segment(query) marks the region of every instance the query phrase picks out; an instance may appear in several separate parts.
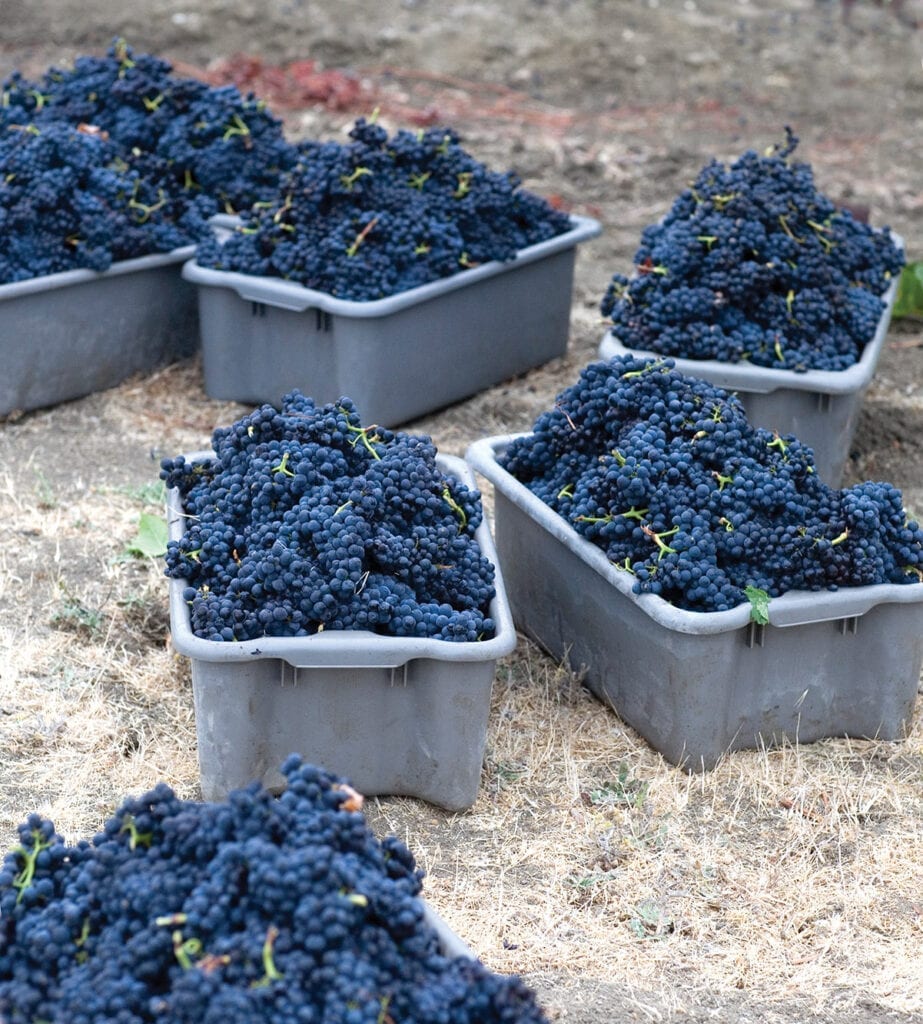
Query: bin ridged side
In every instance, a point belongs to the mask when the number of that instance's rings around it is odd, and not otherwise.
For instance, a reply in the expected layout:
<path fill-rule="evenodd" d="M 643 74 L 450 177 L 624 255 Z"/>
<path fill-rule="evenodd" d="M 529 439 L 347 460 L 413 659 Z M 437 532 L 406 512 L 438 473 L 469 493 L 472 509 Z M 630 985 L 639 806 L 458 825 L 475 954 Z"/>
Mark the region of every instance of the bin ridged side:
<path fill-rule="evenodd" d="M 495 539 L 515 623 L 557 659 L 564 659 L 588 686 L 670 762 L 691 771 L 711 769 L 726 752 L 837 736 L 901 738 L 911 722 L 923 657 L 923 587 L 915 584 L 860 588 L 811 594 L 805 621 L 783 614 L 802 597 L 789 594 L 770 602 L 770 625 L 751 626 L 745 607 L 722 613 L 687 613 L 650 594 L 639 599 L 619 588 L 593 564 L 606 557 L 500 467 L 494 456 L 505 447 L 506 439 L 488 439 L 471 447 L 469 462 L 494 484 Z M 883 599 L 865 608 L 860 591 L 873 591 Z M 786 625 L 772 625 L 773 605 Z"/>
<path fill-rule="evenodd" d="M 399 668 L 295 668 L 275 659 L 256 660 L 232 667 L 193 660 L 192 676 L 201 785 L 204 798 L 215 801 L 256 777 L 275 790 L 284 782 L 277 768 L 287 752 L 297 751 L 310 761 L 347 777 L 362 794 L 415 796 L 455 811 L 471 807 L 478 794 L 495 663 L 460 664 L 418 658 Z"/>
<path fill-rule="evenodd" d="M 37 279 L 0 286 L 0 415 L 52 405 L 113 387 L 137 373 L 148 372 L 171 361 L 192 354 L 198 343 L 198 319 L 195 288 L 181 278 L 181 266 L 194 250 L 188 249 L 121 262 L 102 274 L 78 269 Z"/>

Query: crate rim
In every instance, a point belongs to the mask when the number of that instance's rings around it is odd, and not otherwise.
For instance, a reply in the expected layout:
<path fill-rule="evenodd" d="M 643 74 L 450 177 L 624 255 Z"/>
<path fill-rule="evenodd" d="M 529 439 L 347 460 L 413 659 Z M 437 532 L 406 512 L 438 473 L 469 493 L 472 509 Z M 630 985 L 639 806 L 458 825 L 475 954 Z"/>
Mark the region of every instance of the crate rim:
<path fill-rule="evenodd" d="M 743 604 L 726 611 L 700 612 L 678 608 L 654 593 L 635 594 L 626 573 L 617 569 L 600 548 L 579 534 L 571 525 L 501 466 L 497 459 L 515 439 L 528 436 L 530 432 L 483 438 L 471 444 L 466 452 L 466 460 L 473 469 L 491 482 L 495 489 L 543 527 L 657 623 L 669 629 L 686 634 L 712 635 L 749 627 L 751 620 L 749 605 Z M 860 617 L 878 605 L 923 603 L 923 583 L 893 584 L 886 583 L 827 591 L 790 591 L 768 602 L 769 625 L 782 628 Z"/>
<path fill-rule="evenodd" d="M 251 275 L 199 266 L 194 257 L 187 260 L 182 269 L 183 278 L 200 286 L 223 287 L 235 291 L 241 299 L 295 312 L 316 309 L 335 315 L 359 319 L 384 317 L 445 294 L 574 247 L 579 243 L 599 235 L 602 229 L 600 223 L 592 218 L 571 214 L 570 219 L 572 226 L 570 230 L 519 251 L 512 261 L 494 261 L 379 299 L 364 301 L 347 300 L 276 277 Z"/>
<path fill-rule="evenodd" d="M 115 262 L 105 271 L 97 271 L 81 268 L 0 284 L 0 301 L 10 300 L 51 290 L 114 278 L 123 275 L 172 265 L 185 262 L 194 254 L 195 245 L 186 245 L 164 253 L 154 253 Z"/>

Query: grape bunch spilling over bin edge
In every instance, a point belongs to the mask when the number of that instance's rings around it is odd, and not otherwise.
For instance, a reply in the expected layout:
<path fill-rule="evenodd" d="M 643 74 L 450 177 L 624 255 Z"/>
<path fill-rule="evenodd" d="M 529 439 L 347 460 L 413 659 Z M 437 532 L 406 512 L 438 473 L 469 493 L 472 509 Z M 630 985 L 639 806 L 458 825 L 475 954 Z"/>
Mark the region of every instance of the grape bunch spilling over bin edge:
<path fill-rule="evenodd" d="M 449 128 L 431 128 L 417 132 L 401 130 L 390 136 L 380 124 L 360 118 L 350 132 L 351 142 L 303 142 L 298 165 L 282 180 L 277 201 L 258 203 L 230 239 L 206 238 L 197 251 L 197 262 L 203 266 L 260 276 L 278 277 L 349 301 L 373 301 L 494 261 L 511 261 L 518 251 L 568 231 L 571 225 L 569 216 L 521 187 L 516 174 L 491 171 L 464 150 L 457 135 Z"/>
<path fill-rule="evenodd" d="M 296 390 L 284 398 L 280 411 L 267 404 L 213 436 L 214 458 L 190 463 L 182 456 L 164 461 L 160 477 L 180 494 L 188 525 L 182 540 L 169 542 L 166 560 L 167 575 L 188 580 L 184 595 L 190 607 L 193 633 L 211 641 L 249 640 L 265 636 L 307 636 L 326 630 L 367 630 L 383 635 L 467 642 L 491 638 L 496 628 L 488 609 L 494 594 L 494 566 L 481 552 L 474 535 L 483 518 L 479 493 L 441 472 L 430 439 L 361 424 L 358 412 L 348 397 L 320 407 Z"/>
<path fill-rule="evenodd" d="M 710 359 L 797 371 L 846 369 L 856 363 L 873 337 L 884 307 L 882 296 L 903 265 L 903 255 L 886 230 L 876 231 L 817 191 L 810 165 L 790 160 L 798 141 L 788 128 L 786 144 L 762 156 L 749 150 L 729 167 L 714 159 L 702 169 L 693 184 L 681 193 L 664 219 L 644 229 L 632 276 L 615 273 L 601 303 L 602 314 L 612 319 L 612 332 L 626 348 L 689 359 Z"/>
<path fill-rule="evenodd" d="M 363 800 L 342 779 L 291 756 L 282 766 L 287 789 L 277 798 L 256 783 L 218 803 L 182 801 L 163 783 L 140 797 L 127 799 L 93 840 L 67 845 L 48 820 L 35 813 L 19 827 L 20 845 L 7 856 L 0 871 L 0 1017 L 8 1024 L 35 1024 L 40 1021 L 74 1024 L 144 1024 L 160 1020 L 179 1024 L 256 1024 L 260 1022 L 370 1024 L 543 1024 L 545 1017 L 520 979 L 492 973 L 478 961 L 444 955 L 419 899 L 421 876 L 408 849 L 393 836 L 377 841 L 359 810 Z"/>
<path fill-rule="evenodd" d="M 793 437 L 750 426 L 739 399 L 707 382 L 678 373 L 672 361 L 624 356 L 586 366 L 578 381 L 560 395 L 554 407 L 537 418 L 532 433 L 513 440 L 500 463 L 585 538 L 601 548 L 615 567 L 631 575 L 634 593 L 652 593 L 683 609 L 706 612 L 723 611 L 747 602 L 750 587 L 776 598 L 789 590 L 817 590 L 884 583 L 919 584 L 923 581 L 923 530 L 904 508 L 900 491 L 890 484 L 867 482 L 839 490 L 824 484 L 814 469 L 812 451 Z"/>
<path fill-rule="evenodd" d="M 0 284 L 69 269 L 105 270 L 114 261 L 200 242 L 202 265 L 282 277 L 351 301 L 381 298 L 491 261 L 513 259 L 519 250 L 569 230 L 570 217 L 520 187 L 516 174 L 493 172 L 465 151 L 451 128 L 389 134 L 379 125 L 361 118 L 351 132 L 352 142 L 287 142 L 280 122 L 256 96 L 174 75 L 170 64 L 150 54 L 137 54 L 121 39 L 102 57 L 80 56 L 71 69 L 50 68 L 38 83 L 15 72 L 0 86 L 0 207 L 7 211 L 0 237 Z M 250 218 L 225 246 L 218 245 L 206 223 L 216 213 L 237 213 Z M 76 180 L 65 144 L 75 132 L 95 136 L 97 147 L 74 150 L 78 168 L 94 163 L 93 175 Z"/>
<path fill-rule="evenodd" d="M 254 95 L 242 96 L 234 86 L 216 87 L 172 74 L 171 64 L 149 54 L 137 54 L 120 39 L 102 57 L 80 56 L 70 69 L 50 68 L 39 82 L 31 82 L 15 71 L 0 88 L 0 284 L 71 269 L 105 270 L 113 262 L 193 244 L 208 233 L 207 219 L 218 212 L 236 212 L 276 193 L 280 175 L 296 163 L 297 148 L 285 140 L 281 124 Z"/>

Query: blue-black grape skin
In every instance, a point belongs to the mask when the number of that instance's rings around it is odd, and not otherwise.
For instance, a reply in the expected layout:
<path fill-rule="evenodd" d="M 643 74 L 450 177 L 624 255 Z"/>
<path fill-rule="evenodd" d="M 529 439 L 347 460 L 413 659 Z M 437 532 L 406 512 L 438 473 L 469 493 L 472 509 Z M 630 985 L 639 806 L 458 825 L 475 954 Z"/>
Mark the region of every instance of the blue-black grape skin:
<path fill-rule="evenodd" d="M 442 127 L 416 132 L 401 130 L 390 136 L 382 126 L 360 118 L 351 130 L 349 143 L 312 141 L 300 144 L 298 165 L 282 180 L 277 201 L 253 207 L 241 228 L 226 240 L 206 239 L 199 248 L 196 262 L 211 268 L 264 277 L 277 277 L 348 301 L 374 301 L 491 261 L 512 261 L 518 251 L 570 230 L 570 217 L 522 187 L 516 174 L 492 171 L 464 150 L 453 130 Z"/>
<path fill-rule="evenodd" d="M 173 74 L 171 64 L 149 54 L 138 54 L 118 40 L 103 57 L 80 56 L 70 69 L 51 68 L 34 84 L 15 71 L 3 84 L 0 114 L 0 284 L 76 269 L 106 270 L 114 262 L 191 245 L 210 233 L 207 220 L 218 212 L 232 212 L 275 195 L 281 174 L 295 164 L 298 150 L 283 137 L 282 125 L 254 95 L 242 96 L 234 86 L 216 88 Z"/>
<path fill-rule="evenodd" d="M 746 588 L 755 587 L 775 598 L 791 590 L 817 591 L 884 583 L 919 585 L 923 579 L 923 530 L 905 511 L 900 491 L 889 483 L 866 482 L 839 490 L 826 485 L 814 470 L 813 452 L 790 434 L 781 436 L 749 424 L 739 399 L 712 384 L 676 371 L 673 361 L 623 356 L 586 366 L 576 383 L 559 395 L 554 407 L 538 417 L 531 433 L 511 442 L 500 463 L 585 538 L 600 547 L 615 566 L 632 575 L 634 593 L 652 593 L 683 609 L 704 612 L 725 611 L 747 602 Z"/>
<path fill-rule="evenodd" d="M 126 799 L 93 839 L 68 846 L 49 821 L 34 813 L 19 827 L 20 846 L 7 855 L 0 870 L 0 1015 L 7 1024 L 126 1024 L 254 1024 L 283 1021 L 290 1024 L 542 1024 L 546 1019 L 530 991 L 516 976 L 495 975 L 477 961 L 446 956 L 422 913 L 420 873 L 410 852 L 397 838 L 376 839 L 358 808 L 362 802 L 344 780 L 291 755 L 282 766 L 287 788 L 276 798 L 256 783 L 231 793 L 223 803 L 180 800 L 165 782 L 139 797 Z"/>
<path fill-rule="evenodd" d="M 855 364 L 874 335 L 884 308 L 882 296 L 905 263 L 887 228 L 875 230 L 816 190 L 811 165 L 790 160 L 799 140 L 787 129 L 786 143 L 763 156 L 749 150 L 729 166 L 714 160 L 704 167 L 690 187 L 680 194 L 663 220 L 644 229 L 633 275 L 614 274 L 601 303 L 602 314 L 612 320 L 612 332 L 626 348 L 686 359 L 707 359 L 803 372 L 810 370 L 844 370 Z"/>
<path fill-rule="evenodd" d="M 570 217 L 520 187 L 516 174 L 491 171 L 464 150 L 451 128 L 430 128 L 418 134 L 399 130 L 391 139 L 381 126 L 359 118 L 348 142 L 287 142 L 281 123 L 254 94 L 243 95 L 233 86 L 214 87 L 174 74 L 170 63 L 116 41 L 104 57 L 80 56 L 70 69 L 52 68 L 36 83 L 14 71 L 0 88 L 0 285 L 72 269 L 106 270 L 113 262 L 198 243 L 202 265 L 285 278 L 344 299 L 361 301 L 385 297 L 492 260 L 512 260 L 519 250 L 569 230 Z M 207 223 L 217 213 L 243 214 L 245 225 L 222 246 Z"/>
<path fill-rule="evenodd" d="M 347 397 L 320 407 L 297 390 L 283 397 L 280 409 L 267 404 L 213 435 L 214 458 L 190 464 L 181 456 L 163 461 L 161 475 L 167 486 L 178 489 L 189 524 L 182 540 L 168 543 L 166 575 L 187 580 L 186 594 L 194 634 L 213 641 L 250 640 L 268 636 L 308 636 L 323 630 L 367 630 L 380 635 L 472 642 L 491 638 L 496 633 L 489 606 L 495 594 L 494 567 L 481 551 L 474 535 L 483 518 L 480 494 L 440 471 L 431 439 L 363 424 L 354 403 Z"/>

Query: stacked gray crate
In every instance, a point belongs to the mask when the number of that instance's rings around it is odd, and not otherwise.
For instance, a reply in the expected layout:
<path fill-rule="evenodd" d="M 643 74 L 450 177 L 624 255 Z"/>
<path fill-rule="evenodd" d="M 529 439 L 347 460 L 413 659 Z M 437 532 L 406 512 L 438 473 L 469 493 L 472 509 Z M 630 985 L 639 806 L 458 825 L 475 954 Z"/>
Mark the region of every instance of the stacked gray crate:
<path fill-rule="evenodd" d="M 191 246 L 169 252 L 118 262 L 105 272 L 73 270 L 0 286 L 0 415 L 42 407 L 81 397 L 117 385 L 134 374 L 149 371 L 172 360 L 191 354 L 199 343 L 195 289 L 180 278 L 181 265 L 194 254 Z"/>

